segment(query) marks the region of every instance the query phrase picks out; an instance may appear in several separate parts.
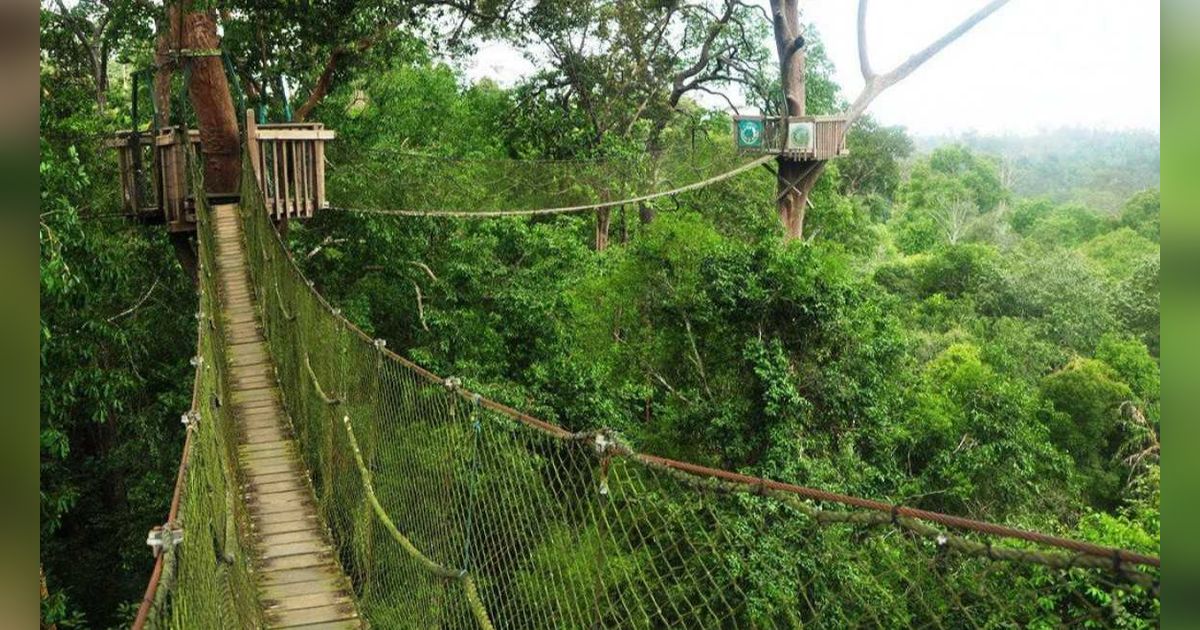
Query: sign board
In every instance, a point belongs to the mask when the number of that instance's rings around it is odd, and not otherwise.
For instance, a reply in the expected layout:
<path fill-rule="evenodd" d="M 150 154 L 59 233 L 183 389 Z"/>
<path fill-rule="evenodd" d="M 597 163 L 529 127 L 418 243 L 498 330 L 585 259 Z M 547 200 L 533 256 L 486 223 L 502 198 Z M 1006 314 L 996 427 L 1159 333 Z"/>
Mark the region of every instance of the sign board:
<path fill-rule="evenodd" d="M 789 121 L 785 148 L 790 151 L 798 151 L 807 153 L 811 153 L 814 147 L 815 129 L 814 123 L 810 121 L 796 122 L 798 121 Z"/>
<path fill-rule="evenodd" d="M 765 121 L 761 118 L 737 118 L 735 122 L 736 144 L 739 149 L 760 149 L 764 147 L 765 127 Z"/>

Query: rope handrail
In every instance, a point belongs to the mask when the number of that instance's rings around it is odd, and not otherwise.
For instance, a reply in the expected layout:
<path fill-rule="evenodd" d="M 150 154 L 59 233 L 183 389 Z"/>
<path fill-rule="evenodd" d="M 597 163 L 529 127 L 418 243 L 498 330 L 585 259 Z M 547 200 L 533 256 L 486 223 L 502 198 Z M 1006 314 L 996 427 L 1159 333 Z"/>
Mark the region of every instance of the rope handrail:
<path fill-rule="evenodd" d="M 678 470 L 689 474 L 715 478 L 746 485 L 764 487 L 781 493 L 899 516 L 992 536 L 1021 540 L 1057 548 L 1114 562 L 1160 567 L 1160 558 L 1155 556 L 968 518 L 909 507 L 787 483 L 631 451 L 616 455 L 630 455 L 633 460 L 644 465 Z M 555 424 L 544 421 L 462 387 L 453 389 L 460 396 L 558 439 L 577 439 L 580 435 Z M 368 343 L 376 341 L 334 308 L 306 277 L 278 232 L 269 230 L 274 235 L 275 243 L 298 276 L 323 308 L 343 326 Z M 423 378 L 434 383 L 444 383 L 445 379 L 405 358 L 383 345 L 375 344 L 383 355 L 410 369 Z M 727 178 L 770 160 L 774 156 L 766 156 L 721 176 Z M 707 182 L 690 185 L 695 188 Z"/>
<path fill-rule="evenodd" d="M 766 155 L 735 168 L 703 180 L 667 190 L 614 201 L 599 202 L 590 204 L 546 208 L 503 210 L 481 210 L 477 211 L 449 209 L 435 210 L 350 208 L 333 206 L 327 209 L 346 213 L 412 217 L 490 218 L 514 216 L 536 216 L 584 212 L 639 203 L 672 196 L 713 185 L 741 174 L 775 159 L 774 155 Z"/>

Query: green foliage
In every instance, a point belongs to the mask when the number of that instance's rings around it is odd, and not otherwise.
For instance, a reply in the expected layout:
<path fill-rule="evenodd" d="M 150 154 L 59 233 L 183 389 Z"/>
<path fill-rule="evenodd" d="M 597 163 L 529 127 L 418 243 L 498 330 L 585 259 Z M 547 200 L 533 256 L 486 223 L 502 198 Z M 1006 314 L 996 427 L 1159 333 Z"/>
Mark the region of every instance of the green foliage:
<path fill-rule="evenodd" d="M 1060 143 L 1064 158 L 1031 141 L 1018 156 L 1005 142 L 968 138 L 908 161 L 914 145 L 903 130 L 865 118 L 849 132 L 850 156 L 830 163 L 811 197 L 806 243 L 782 243 L 772 202 L 776 181 L 764 170 L 648 205 L 657 219 L 642 225 L 635 207 L 613 209 L 613 244 L 603 253 L 590 249 L 591 215 L 478 220 L 366 217 L 328 212 L 290 230 L 290 247 L 322 293 L 365 330 L 436 372 L 461 377 L 476 390 L 572 430 L 613 427 L 640 450 L 885 500 L 1071 533 L 1105 543 L 1155 551 L 1158 543 L 1159 304 L 1159 199 L 1157 185 L 1157 142 L 1122 134 Z M 484 2 L 457 40 L 422 32 L 440 20 L 435 9 L 352 2 L 318 7 L 235 4 L 222 26 L 242 78 L 278 116 L 285 79 L 298 106 L 340 46 L 371 39 L 368 49 L 335 59 L 330 93 L 311 115 L 340 134 L 329 150 L 329 197 L 371 207 L 517 205 L 568 199 L 625 198 L 633 190 L 683 183 L 728 153 L 728 116 L 697 105 L 698 88 L 673 98 L 673 76 L 695 61 L 714 17 L 699 6 L 655 2 L 538 4 L 507 22 L 496 20 L 508 3 Z M 43 11 L 41 284 L 42 288 L 42 556 L 51 590 L 42 616 L 64 628 L 124 624 L 149 572 L 144 531 L 164 514 L 182 435 L 176 417 L 187 406 L 195 299 L 159 230 L 99 219 L 117 210 L 113 159 L 99 148 L 98 135 L 124 123 L 126 65 L 148 61 L 149 16 L 139 4 L 79 2 L 64 18 Z M 653 592 L 663 607 L 743 591 L 746 620 L 789 625 L 805 594 L 837 607 L 830 618 L 874 618 L 900 626 L 929 612 L 909 610 L 901 589 L 937 586 L 901 579 L 906 550 L 893 538 L 826 529 L 816 536 L 767 525 L 804 517 L 746 502 L 716 508 L 704 501 L 677 506 L 669 536 L 683 542 L 717 522 L 755 553 L 717 556 L 735 583 L 719 593 Z M 607 543 L 509 512 L 500 501 L 476 509 L 477 526 L 512 541 L 507 572 L 482 586 L 519 594 L 506 614 L 568 618 L 591 604 L 589 587 L 557 601 L 537 596 L 551 572 L 577 585 L 597 554 L 617 568 L 609 593 L 645 587 L 657 571 L 637 537 Z M 380 491 L 411 505 L 439 489 L 438 474 L 462 486 L 470 472 L 453 458 L 470 435 L 460 427 L 381 424 L 368 435 L 391 449 L 371 452 L 381 470 L 408 466 L 422 482 L 380 473 Z M 477 27 L 501 35 L 541 37 L 561 54 L 512 88 L 466 80 L 439 53 L 473 46 Z M 755 11 L 743 6 L 714 43 L 727 54 L 706 66 L 706 75 L 739 67 L 734 78 L 766 112 L 779 112 L 778 80 Z M 512 474 L 480 483 L 493 496 L 537 498 L 553 452 L 510 462 L 501 454 L 531 447 L 499 429 L 489 463 Z M 1080 596 L 1116 611 L 1130 628 L 1158 613 L 1144 600 L 1117 601 L 1078 582 L 1052 592 L 1034 576 L 1021 584 L 1041 590 L 1032 602 L 1049 623 L 1078 608 Z M 98 94 L 86 51 L 70 27 L 108 12 L 119 18 L 102 39 L 118 49 L 112 89 Z M 359 506 L 329 518 L 353 534 L 342 555 L 364 570 L 385 565 L 381 531 Z M 822 44 L 808 30 L 807 113 L 833 113 L 843 104 Z M 396 625 L 423 625 L 385 591 L 376 610 Z M 665 17 L 681 46 L 655 49 L 651 28 Z M 965 564 L 953 584 L 986 586 L 986 571 Z M 635 532 L 653 516 L 624 512 L 614 523 Z M 672 553 L 672 566 L 698 568 L 711 558 Z M 944 613 L 952 594 L 931 591 L 923 604 Z M 361 499 L 348 485 L 321 490 L 349 504 Z M 446 595 L 445 586 L 431 583 L 413 593 L 429 600 Z M 636 508 L 661 487 L 618 498 Z M 808 594 L 785 588 L 799 574 L 812 581 Z M 461 532 L 429 531 L 443 547 Z M 562 162 L 490 162 L 486 160 L 572 158 Z M 571 47 L 585 28 L 596 46 Z M 731 81 L 713 79 L 699 84 L 724 90 Z M 802 544 L 813 545 L 814 557 L 795 557 Z M 837 579 L 817 580 L 834 563 Z M 406 152 L 468 160 L 424 159 Z"/>
<path fill-rule="evenodd" d="M 1128 227 L 1121 227 L 1096 237 L 1081 246 L 1081 251 L 1104 270 L 1106 276 L 1117 285 L 1132 279 L 1139 265 L 1144 261 L 1151 258 L 1155 259 L 1159 258 L 1159 248 L 1157 244 Z"/>
<path fill-rule="evenodd" d="M 838 163 L 840 188 L 846 194 L 878 195 L 883 199 L 891 199 L 901 183 L 900 165 L 914 150 L 913 143 L 902 126 L 884 127 L 868 116 L 859 120 L 848 132 L 846 140 L 850 155 Z M 886 215 L 878 218 L 887 219 Z"/>
<path fill-rule="evenodd" d="M 919 138 L 918 143 L 920 150 L 927 150 L 950 142 L 961 143 L 976 151 L 996 156 L 1001 164 L 1006 184 L 1017 198 L 1045 198 L 1056 204 L 1077 203 L 1108 213 L 1116 213 L 1129 198 L 1138 191 L 1159 186 L 1160 140 L 1157 133 L 1140 130 L 1089 129 L 1065 127 L 1030 135 L 1009 134 L 985 136 L 969 133 L 950 138 Z"/>
<path fill-rule="evenodd" d="M 1158 256 L 1144 259 L 1134 268 L 1130 276 L 1119 284 L 1115 291 L 1114 301 L 1117 318 L 1125 328 L 1142 339 L 1154 356 L 1159 356 L 1160 300 L 1159 273 L 1160 263 Z"/>
<path fill-rule="evenodd" d="M 963 146 L 954 145 L 939 148 L 916 164 L 898 194 L 904 205 L 894 218 L 897 246 L 905 253 L 915 253 L 929 250 L 941 244 L 956 244 L 967 238 L 973 225 L 981 221 L 981 217 L 995 209 L 1008 196 L 1001 184 L 996 164 L 988 157 L 974 154 Z"/>
<path fill-rule="evenodd" d="M 1100 360 L 1076 358 L 1059 371 L 1042 378 L 1041 390 L 1054 409 L 1047 416 L 1047 422 L 1055 442 L 1074 458 L 1086 479 L 1091 499 L 1101 505 L 1111 505 L 1112 498 L 1118 496 L 1122 472 L 1112 460 L 1119 446 L 1120 404 L 1133 398 L 1133 393 L 1113 368 Z"/>
<path fill-rule="evenodd" d="M 1085 257 L 1071 250 L 1054 250 L 1047 252 L 1035 250 L 1021 256 L 1011 263 L 999 283 L 980 298 L 989 314 L 1024 318 L 1035 321 L 1044 328 L 1049 339 L 1080 353 L 1089 353 L 1103 334 L 1116 330 L 1119 325 L 1113 310 L 1113 296 L 1099 269 Z"/>
<path fill-rule="evenodd" d="M 1114 370 L 1122 382 L 1128 385 L 1136 400 L 1144 405 L 1157 403 L 1160 396 L 1160 377 L 1158 363 L 1149 353 L 1144 344 L 1137 339 L 1109 334 L 1102 338 L 1095 354 L 1095 358 L 1103 362 Z"/>
<path fill-rule="evenodd" d="M 1119 221 L 1122 226 L 1132 229 L 1148 239 L 1158 242 L 1160 235 L 1160 195 L 1158 189 L 1150 189 L 1138 193 L 1127 201 L 1120 212 Z"/>
<path fill-rule="evenodd" d="M 42 559 L 51 595 L 46 614 L 64 627 L 81 624 L 104 627 L 126 621 L 117 617 L 118 604 L 139 599 L 152 560 L 144 545 L 146 530 L 165 516 L 183 432 L 176 419 L 187 410 L 191 384 L 187 358 L 194 353 L 194 297 L 162 231 L 128 224 L 116 216 L 115 161 L 102 148 L 95 134 L 103 128 L 86 87 L 63 83 L 42 101 L 40 182 L 41 392 L 40 454 Z M 96 578 L 101 566 L 106 578 Z"/>
<path fill-rule="evenodd" d="M 1045 245 L 1071 245 L 1081 243 L 1099 235 L 1108 225 L 1104 218 L 1087 208 L 1076 204 L 1068 204 L 1056 207 L 1033 223 L 1027 235 L 1033 242 Z"/>

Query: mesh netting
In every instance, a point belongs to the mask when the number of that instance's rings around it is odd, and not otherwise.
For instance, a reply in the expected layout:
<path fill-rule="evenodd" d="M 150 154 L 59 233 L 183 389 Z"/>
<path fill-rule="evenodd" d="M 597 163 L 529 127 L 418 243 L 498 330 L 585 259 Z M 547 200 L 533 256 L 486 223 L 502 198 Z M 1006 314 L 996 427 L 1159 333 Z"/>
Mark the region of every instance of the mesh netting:
<path fill-rule="evenodd" d="M 302 277 L 267 217 L 251 169 L 246 167 L 242 203 L 248 260 L 285 403 L 339 558 L 352 581 L 362 614 L 376 627 L 792 627 L 899 626 L 984 627 L 1091 625 L 1154 626 L 1158 620 L 1157 570 L 1125 555 L 1045 545 L 964 530 L 946 531 L 913 516 L 914 511 L 855 509 L 805 496 L 780 484 L 681 468 L 679 463 L 640 454 L 606 431 L 572 434 L 470 393 L 453 379 L 443 380 L 401 358 L 348 323 Z"/>
<path fill-rule="evenodd" d="M 186 416 L 187 438 L 172 510 L 165 527 L 164 544 L 156 570 L 157 582 L 134 625 L 155 628 L 260 628 L 260 610 L 247 556 L 246 517 L 240 497 L 236 455 L 236 420 L 230 407 L 223 404 L 226 384 L 225 351 L 211 221 L 213 216 L 206 199 L 198 159 L 189 151 L 189 169 L 198 226 L 199 286 L 198 334 L 192 407 Z M 171 532 L 182 532 L 182 539 L 173 543 Z"/>

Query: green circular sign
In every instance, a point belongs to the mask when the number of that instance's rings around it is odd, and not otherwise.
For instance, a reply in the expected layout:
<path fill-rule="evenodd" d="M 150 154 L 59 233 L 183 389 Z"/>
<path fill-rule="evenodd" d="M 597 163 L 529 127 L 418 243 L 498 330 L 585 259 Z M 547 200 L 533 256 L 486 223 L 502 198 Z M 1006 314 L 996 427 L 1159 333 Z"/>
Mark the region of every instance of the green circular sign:
<path fill-rule="evenodd" d="M 738 125 L 738 133 L 739 143 L 744 146 L 757 146 L 761 144 L 763 135 L 762 122 L 751 120 L 741 120 Z"/>

